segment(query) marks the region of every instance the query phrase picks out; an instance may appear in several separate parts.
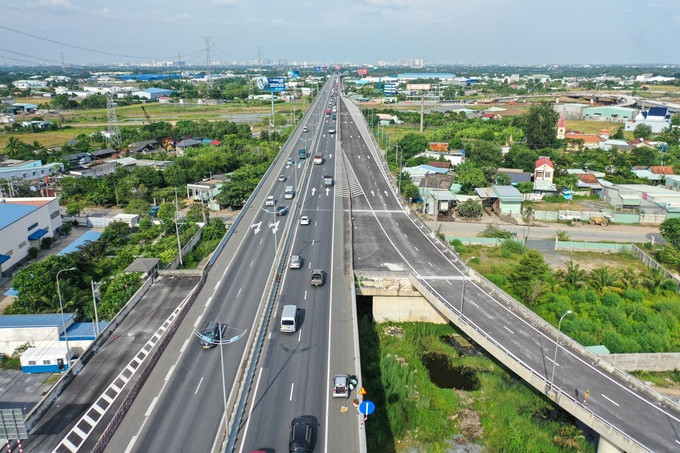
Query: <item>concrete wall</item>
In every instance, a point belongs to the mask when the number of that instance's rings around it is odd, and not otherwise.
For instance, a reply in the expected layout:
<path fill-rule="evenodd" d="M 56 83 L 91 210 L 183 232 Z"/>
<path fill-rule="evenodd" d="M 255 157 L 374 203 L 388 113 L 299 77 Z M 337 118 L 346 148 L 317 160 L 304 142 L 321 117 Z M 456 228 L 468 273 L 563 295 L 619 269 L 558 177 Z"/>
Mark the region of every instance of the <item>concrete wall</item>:
<path fill-rule="evenodd" d="M 192 237 L 188 243 L 183 246 L 182 251 L 182 257 L 186 256 L 188 252 L 190 252 L 200 240 L 202 233 L 202 228 L 200 228 L 196 234 Z M 166 270 L 175 270 L 180 264 L 180 258 L 178 254 L 175 259 L 167 266 Z"/>
<path fill-rule="evenodd" d="M 614 354 L 602 355 L 600 357 L 618 368 L 629 372 L 642 370 L 656 372 L 672 371 L 680 369 L 680 353 L 645 353 L 643 354 Z"/>
<path fill-rule="evenodd" d="M 441 324 L 447 324 L 449 321 L 421 296 L 373 296 L 373 315 L 375 322 L 379 323 L 384 322 L 425 322 Z"/>
<path fill-rule="evenodd" d="M 59 340 L 59 331 L 62 329 L 52 326 L 48 327 L 35 327 L 13 328 L 6 328 L 0 329 L 0 353 L 11 355 L 17 348 L 26 344 L 35 347 L 45 347 L 54 346 Z"/>

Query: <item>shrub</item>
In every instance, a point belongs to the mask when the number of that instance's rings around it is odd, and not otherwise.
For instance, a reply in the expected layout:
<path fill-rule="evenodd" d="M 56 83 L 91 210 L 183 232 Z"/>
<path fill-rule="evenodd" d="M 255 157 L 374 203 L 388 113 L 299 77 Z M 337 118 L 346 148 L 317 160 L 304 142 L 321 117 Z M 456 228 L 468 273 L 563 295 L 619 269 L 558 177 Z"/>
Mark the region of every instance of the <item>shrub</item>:
<path fill-rule="evenodd" d="M 525 253 L 525 248 L 522 243 L 514 240 L 508 239 L 504 239 L 501 244 L 501 253 L 504 258 L 510 258 L 514 255 L 519 255 Z"/>
<path fill-rule="evenodd" d="M 627 299 L 633 302 L 638 302 L 638 303 L 643 301 L 645 297 L 645 292 L 640 290 L 630 288 L 623 291 L 622 296 Z"/>
<path fill-rule="evenodd" d="M 623 299 L 617 294 L 615 293 L 609 292 L 605 294 L 600 298 L 600 299 L 603 304 L 608 307 L 614 307 L 618 306 L 623 303 Z"/>
<path fill-rule="evenodd" d="M 478 237 L 498 238 L 502 238 L 507 239 L 513 237 L 513 233 L 490 224 L 482 232 L 478 233 Z"/>
<path fill-rule="evenodd" d="M 27 253 L 29 259 L 34 259 L 38 256 L 39 252 L 39 249 L 36 247 L 30 247 Z"/>

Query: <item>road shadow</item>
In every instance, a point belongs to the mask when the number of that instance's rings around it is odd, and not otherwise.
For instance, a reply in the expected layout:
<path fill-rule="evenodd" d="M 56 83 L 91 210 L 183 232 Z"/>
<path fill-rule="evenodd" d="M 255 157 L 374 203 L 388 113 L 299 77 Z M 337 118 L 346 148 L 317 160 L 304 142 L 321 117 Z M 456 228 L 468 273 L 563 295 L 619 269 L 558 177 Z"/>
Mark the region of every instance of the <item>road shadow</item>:
<path fill-rule="evenodd" d="M 375 404 L 376 409 L 368 418 L 365 425 L 368 451 L 379 451 L 385 453 L 396 453 L 395 441 L 388 416 L 387 409 L 387 397 L 381 383 L 382 379 L 380 365 L 380 344 L 375 324 L 370 314 L 364 314 L 359 318 L 360 352 L 361 358 L 362 380 L 360 385 L 364 387 L 371 399 Z M 361 307 L 363 297 L 357 297 L 357 305 Z"/>

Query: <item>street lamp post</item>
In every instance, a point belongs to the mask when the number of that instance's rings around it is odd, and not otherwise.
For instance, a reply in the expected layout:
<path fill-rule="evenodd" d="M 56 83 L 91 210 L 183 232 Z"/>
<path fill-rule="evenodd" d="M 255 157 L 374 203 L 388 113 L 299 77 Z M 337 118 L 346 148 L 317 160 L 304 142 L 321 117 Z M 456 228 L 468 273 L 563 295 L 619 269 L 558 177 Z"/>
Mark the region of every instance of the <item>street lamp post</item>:
<path fill-rule="evenodd" d="M 556 366 L 557 355 L 559 346 L 559 335 L 556 335 L 556 341 L 555 352 L 553 362 L 552 375 L 550 380 L 550 384 L 549 391 L 552 392 L 554 383 L 554 378 Z M 558 324 L 558 334 L 561 330 L 561 323 L 564 317 L 568 315 L 574 313 L 570 310 L 567 310 L 560 318 Z"/>
<path fill-rule="evenodd" d="M 66 330 L 65 321 L 62 298 L 60 290 L 59 279 L 59 274 L 64 271 L 69 271 L 76 270 L 75 266 L 67 269 L 62 269 L 57 272 L 56 277 L 57 290 L 60 308 L 62 323 L 62 327 L 65 339 L 66 346 L 67 350 L 67 367 L 70 367 L 70 361 L 71 357 L 69 345 L 68 340 L 68 336 Z"/>
<path fill-rule="evenodd" d="M 460 313 L 461 311 L 461 317 L 463 316 L 464 304 L 464 297 L 465 285 L 466 277 L 464 273 L 463 275 L 461 297 L 461 308 Z M 465 272 L 465 269 L 467 266 L 468 261 L 476 257 L 474 256 L 468 258 L 468 259 L 464 261 L 464 267 L 463 271 Z"/>

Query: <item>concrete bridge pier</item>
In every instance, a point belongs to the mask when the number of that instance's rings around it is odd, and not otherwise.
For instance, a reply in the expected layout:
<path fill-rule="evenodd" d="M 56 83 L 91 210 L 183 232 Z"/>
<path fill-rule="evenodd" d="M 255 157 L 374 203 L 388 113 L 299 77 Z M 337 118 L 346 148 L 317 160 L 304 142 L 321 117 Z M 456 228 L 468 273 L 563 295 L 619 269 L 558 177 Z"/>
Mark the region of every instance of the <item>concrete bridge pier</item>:
<path fill-rule="evenodd" d="M 600 435 L 599 439 L 597 453 L 622 453 L 625 451 L 611 443 L 606 439 Z"/>

